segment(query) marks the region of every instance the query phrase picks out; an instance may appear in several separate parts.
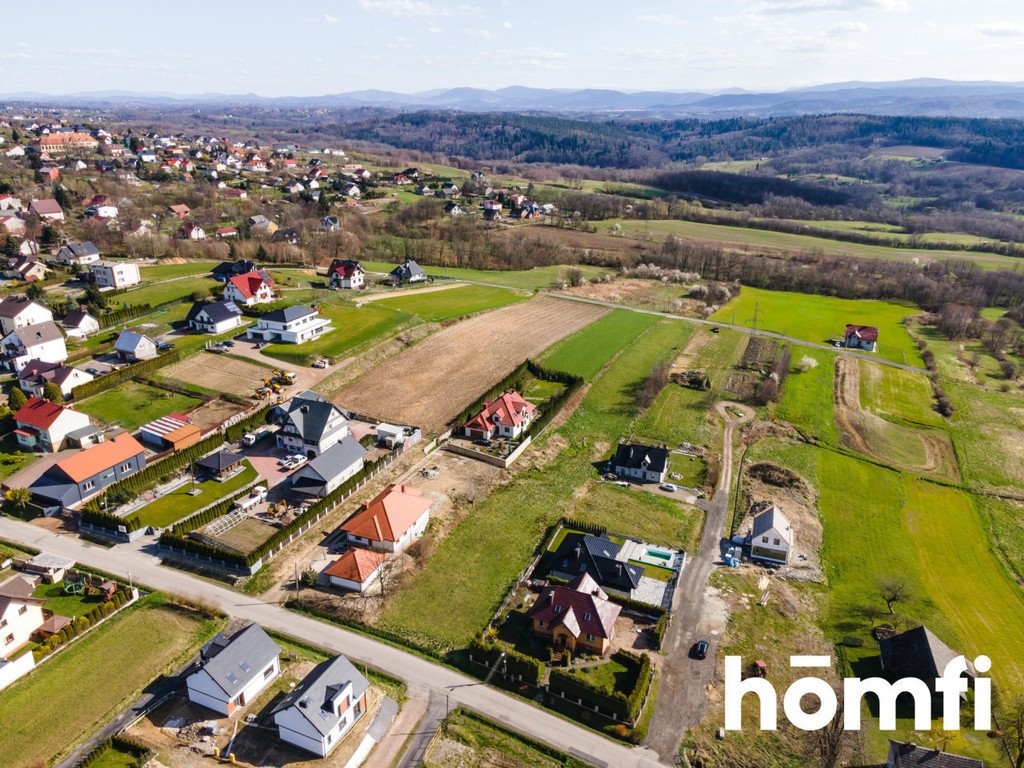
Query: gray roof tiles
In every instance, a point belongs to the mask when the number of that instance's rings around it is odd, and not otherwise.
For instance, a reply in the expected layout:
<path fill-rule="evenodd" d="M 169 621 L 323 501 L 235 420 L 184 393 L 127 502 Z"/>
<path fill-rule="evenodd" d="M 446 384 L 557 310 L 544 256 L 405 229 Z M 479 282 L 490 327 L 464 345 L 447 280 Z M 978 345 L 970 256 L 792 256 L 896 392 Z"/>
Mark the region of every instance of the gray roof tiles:
<path fill-rule="evenodd" d="M 330 710 L 330 700 L 347 685 L 351 682 L 352 688 L 351 696 L 353 700 L 358 700 L 370 687 L 369 682 L 345 656 L 339 656 L 323 662 L 313 669 L 303 682 L 278 705 L 274 709 L 275 714 L 293 707 L 320 733 L 325 736 L 332 732 L 340 719 L 339 715 Z"/>
<path fill-rule="evenodd" d="M 229 638 L 222 633 L 217 635 L 202 648 L 201 654 L 203 661 L 202 668 L 223 691 L 231 698 L 235 697 L 275 659 L 280 655 L 281 649 L 266 633 L 262 628 L 255 624 L 251 624 Z"/>

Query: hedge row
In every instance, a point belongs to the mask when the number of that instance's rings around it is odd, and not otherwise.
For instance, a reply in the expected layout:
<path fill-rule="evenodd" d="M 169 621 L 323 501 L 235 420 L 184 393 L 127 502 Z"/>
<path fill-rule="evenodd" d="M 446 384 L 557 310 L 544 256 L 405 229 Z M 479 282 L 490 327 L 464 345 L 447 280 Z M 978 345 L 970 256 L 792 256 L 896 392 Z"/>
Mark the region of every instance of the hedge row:
<path fill-rule="evenodd" d="M 460 414 L 453 419 L 451 423 L 456 426 L 461 426 L 482 410 L 485 403 L 494 399 L 508 390 L 519 388 L 527 372 L 529 360 L 525 360 L 504 378 L 481 395 L 470 405 L 465 408 Z"/>
<path fill-rule="evenodd" d="M 598 707 L 603 713 L 611 713 L 622 720 L 634 722 L 640 714 L 642 704 L 652 675 L 650 658 L 646 655 L 637 655 L 621 650 L 613 654 L 610 659 L 636 671 L 637 677 L 635 686 L 628 694 L 620 691 L 609 692 L 573 671 L 553 668 L 549 677 L 549 690 L 553 693 L 563 693 L 568 697 L 575 700 L 581 700 L 584 704 Z"/>
<path fill-rule="evenodd" d="M 663 648 L 665 635 L 668 628 L 668 616 L 664 614 L 658 619 L 653 631 L 653 642 L 655 650 L 660 650 Z"/>
<path fill-rule="evenodd" d="M 99 604 L 88 613 L 73 619 L 71 623 L 56 634 L 49 637 L 32 651 L 35 661 L 38 662 L 103 619 L 112 614 L 131 599 L 131 593 L 128 589 L 124 588 L 114 593 L 111 601 Z"/>
<path fill-rule="evenodd" d="M 82 510 L 80 520 L 93 526 L 108 529 L 116 532 L 119 526 L 124 526 L 128 532 L 137 531 L 142 525 L 139 517 L 136 513 L 130 516 L 122 517 L 100 509 L 92 509 L 87 506 Z"/>
<path fill-rule="evenodd" d="M 120 309 L 98 315 L 97 320 L 100 328 L 105 329 L 152 313 L 153 309 L 149 303 L 138 304 L 140 305 L 126 306 Z"/>
<path fill-rule="evenodd" d="M 110 372 L 72 388 L 72 395 L 75 400 L 81 400 L 112 388 L 117 385 L 135 377 L 155 372 L 161 368 L 176 362 L 181 358 L 181 350 L 175 349 L 159 355 L 153 359 L 141 361 Z"/>
<path fill-rule="evenodd" d="M 250 432 L 266 423 L 269 411 L 273 406 L 268 404 L 225 430 L 224 437 L 226 441 L 232 443 L 237 442 L 248 432 Z"/>
<path fill-rule="evenodd" d="M 584 379 L 564 372 L 549 370 L 527 358 L 503 379 L 480 396 L 476 401 L 461 412 L 451 423 L 459 427 L 482 410 L 485 404 L 511 389 L 520 389 L 527 374 L 532 375 L 535 379 L 560 383 L 565 386 L 564 391 L 547 402 L 543 412 L 530 426 L 530 433 L 538 433 L 553 419 L 570 396 L 584 384 Z"/>
<path fill-rule="evenodd" d="M 534 686 L 539 686 L 543 677 L 545 666 L 541 661 L 506 647 L 486 643 L 478 638 L 472 641 L 469 651 L 474 661 L 482 661 L 492 667 L 504 650 L 505 656 L 504 660 L 507 673 L 515 678 L 521 676 L 524 682 Z M 478 668 L 473 671 L 478 672 Z"/>
<path fill-rule="evenodd" d="M 226 514 L 231 508 L 235 501 L 250 494 L 252 486 L 243 489 L 199 513 L 192 515 L 186 519 L 174 524 L 171 529 L 172 533 L 179 535 L 183 535 L 199 528 Z"/>
<path fill-rule="evenodd" d="M 128 755 L 133 759 L 127 764 L 133 768 L 141 768 L 153 758 L 155 752 L 148 747 L 140 743 L 122 736 L 116 736 L 99 744 L 80 761 L 76 764 L 75 768 L 88 768 L 113 748 Z M 119 764 L 124 764 L 122 760 Z"/>

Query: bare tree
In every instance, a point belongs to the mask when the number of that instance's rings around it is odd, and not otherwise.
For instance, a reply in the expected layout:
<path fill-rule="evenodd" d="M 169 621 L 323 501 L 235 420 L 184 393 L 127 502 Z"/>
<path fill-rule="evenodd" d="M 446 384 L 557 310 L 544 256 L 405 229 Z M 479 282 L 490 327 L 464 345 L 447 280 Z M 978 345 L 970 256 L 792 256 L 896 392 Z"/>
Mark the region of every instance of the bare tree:
<path fill-rule="evenodd" d="M 821 768 L 834 768 L 844 762 L 851 749 L 851 743 L 850 734 L 845 730 L 843 722 L 844 713 L 843 692 L 837 688 L 836 693 L 836 699 L 838 703 L 836 714 L 828 724 L 821 728 L 807 733 L 808 745 L 807 744 L 808 758 Z"/>
<path fill-rule="evenodd" d="M 895 614 L 894 607 L 895 604 L 907 600 L 910 596 L 911 592 L 909 584 L 904 577 L 900 576 L 891 575 L 880 578 L 878 582 L 878 589 L 880 594 L 888 609 L 890 615 Z"/>
<path fill-rule="evenodd" d="M 999 716 L 1001 727 L 1000 735 L 1004 746 L 1015 768 L 1024 768 L 1024 695 L 1018 693 L 1006 706 L 1000 707 Z"/>

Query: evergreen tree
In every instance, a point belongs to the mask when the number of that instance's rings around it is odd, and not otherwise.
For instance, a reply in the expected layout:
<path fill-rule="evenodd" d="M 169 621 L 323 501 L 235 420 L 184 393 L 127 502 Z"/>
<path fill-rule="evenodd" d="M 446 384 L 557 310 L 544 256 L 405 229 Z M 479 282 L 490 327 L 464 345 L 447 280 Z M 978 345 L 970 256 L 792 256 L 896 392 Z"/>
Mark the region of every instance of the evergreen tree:
<path fill-rule="evenodd" d="M 44 386 L 43 393 L 44 398 L 54 403 L 63 403 L 64 399 L 63 393 L 58 385 L 52 382 L 48 382 Z"/>
<path fill-rule="evenodd" d="M 53 198 L 65 212 L 69 210 L 73 207 L 73 201 L 66 187 L 59 183 L 54 185 L 53 190 Z"/>
<path fill-rule="evenodd" d="M 329 215 L 331 208 L 331 202 L 327 195 L 325 190 L 320 189 L 319 206 L 320 213 L 324 216 Z"/>
<path fill-rule="evenodd" d="M 24 392 L 16 386 L 11 389 L 11 390 L 8 396 L 8 405 L 12 411 L 17 411 L 27 402 L 27 398 Z"/>

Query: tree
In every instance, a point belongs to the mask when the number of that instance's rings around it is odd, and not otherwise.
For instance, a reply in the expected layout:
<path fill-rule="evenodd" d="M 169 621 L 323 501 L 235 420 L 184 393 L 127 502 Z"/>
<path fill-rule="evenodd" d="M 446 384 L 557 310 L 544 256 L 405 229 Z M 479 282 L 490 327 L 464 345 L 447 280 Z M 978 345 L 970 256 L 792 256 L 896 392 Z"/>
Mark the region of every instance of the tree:
<path fill-rule="evenodd" d="M 1011 759 L 1014 768 L 1024 768 L 1024 695 L 1017 694 L 1007 705 L 999 708 L 999 721 L 1002 727 L 1000 733 L 1004 747 Z"/>
<path fill-rule="evenodd" d="M 53 190 L 53 198 L 60 206 L 65 211 L 70 210 L 74 204 L 70 194 L 65 186 L 59 183 L 54 185 Z"/>
<path fill-rule="evenodd" d="M 26 404 L 27 398 L 24 392 L 19 388 L 15 386 L 10 392 L 8 396 L 8 405 L 12 410 L 16 411 Z"/>
<path fill-rule="evenodd" d="M 255 255 L 254 260 L 259 264 L 265 263 L 268 259 L 269 255 L 264 245 L 260 244 L 257 249 Z"/>
<path fill-rule="evenodd" d="M 53 403 L 63 403 L 64 399 L 63 393 L 58 385 L 53 382 L 48 382 L 44 385 L 43 392 L 43 397 Z"/>
<path fill-rule="evenodd" d="M 302 585 L 308 588 L 314 588 L 317 586 L 319 579 L 319 573 L 313 568 L 309 568 L 302 573 L 301 578 Z"/>
<path fill-rule="evenodd" d="M 46 296 L 46 291 L 39 285 L 33 282 L 34 283 L 30 283 L 26 291 L 26 296 L 34 301 L 40 301 Z"/>
<path fill-rule="evenodd" d="M 331 209 L 331 202 L 325 190 L 320 190 L 320 194 L 318 202 L 320 213 L 325 216 L 329 214 Z"/>
<path fill-rule="evenodd" d="M 17 510 L 22 511 L 31 503 L 32 493 L 28 487 L 13 487 L 4 492 L 4 496 L 5 500 L 14 506 Z"/>
<path fill-rule="evenodd" d="M 844 712 L 844 698 L 842 690 L 836 690 L 835 696 L 838 703 L 836 714 L 830 722 L 822 728 L 807 733 L 808 744 L 807 749 L 809 760 L 821 768 L 833 768 L 844 763 L 850 748 L 850 734 L 845 729 L 843 724 Z"/>
<path fill-rule="evenodd" d="M 59 234 L 55 228 L 51 225 L 48 224 L 44 226 L 43 225 L 40 236 L 40 246 L 49 247 L 57 244 L 59 240 Z"/>
<path fill-rule="evenodd" d="M 19 251 L 19 247 L 17 242 L 9 233 L 5 237 L 3 244 L 0 248 L 0 252 L 7 257 L 14 257 L 18 255 Z"/>
<path fill-rule="evenodd" d="M 83 302 L 99 309 L 103 309 L 107 307 L 107 298 L 95 283 L 91 283 L 86 286 L 83 298 Z"/>
<path fill-rule="evenodd" d="M 883 577 L 878 582 L 878 589 L 881 596 L 886 605 L 890 615 L 895 614 L 894 605 L 900 602 L 907 600 L 910 596 L 910 589 L 909 585 L 904 577 L 892 575 Z"/>

